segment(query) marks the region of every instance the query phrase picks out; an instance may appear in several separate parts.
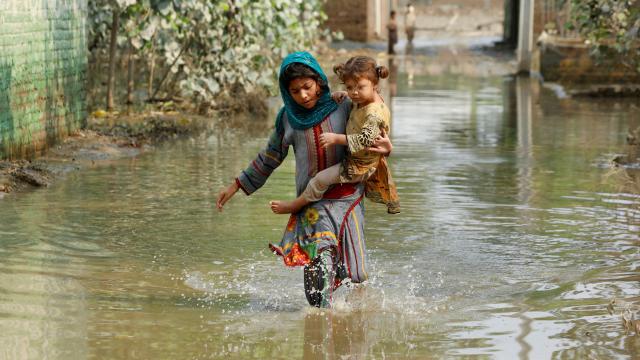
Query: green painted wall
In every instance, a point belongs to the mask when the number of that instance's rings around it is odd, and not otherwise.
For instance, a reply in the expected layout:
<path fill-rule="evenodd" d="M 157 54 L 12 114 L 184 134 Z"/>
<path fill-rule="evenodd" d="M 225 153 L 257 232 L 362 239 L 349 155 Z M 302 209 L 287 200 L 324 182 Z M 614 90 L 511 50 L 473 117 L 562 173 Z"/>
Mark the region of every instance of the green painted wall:
<path fill-rule="evenodd" d="M 85 124 L 86 118 L 85 80 L 87 65 L 87 0 L 0 0 L 0 158 L 21 158 L 33 156 Z"/>

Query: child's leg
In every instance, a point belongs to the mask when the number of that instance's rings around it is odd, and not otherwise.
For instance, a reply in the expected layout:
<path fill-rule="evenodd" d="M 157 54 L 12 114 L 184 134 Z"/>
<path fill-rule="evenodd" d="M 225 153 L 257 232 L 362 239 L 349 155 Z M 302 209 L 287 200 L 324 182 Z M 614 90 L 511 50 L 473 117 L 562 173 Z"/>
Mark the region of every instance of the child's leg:
<path fill-rule="evenodd" d="M 341 164 L 339 163 L 317 173 L 309 182 L 303 193 L 299 197 L 292 201 L 270 201 L 271 208 L 274 213 L 295 213 L 311 202 L 318 201 L 322 198 L 328 187 L 334 184 L 339 183 L 340 179 L 340 170 Z"/>
<path fill-rule="evenodd" d="M 340 179 L 341 163 L 338 163 L 317 173 L 309 182 L 303 193 L 300 195 L 308 202 L 319 201 L 331 185 L 340 183 Z"/>

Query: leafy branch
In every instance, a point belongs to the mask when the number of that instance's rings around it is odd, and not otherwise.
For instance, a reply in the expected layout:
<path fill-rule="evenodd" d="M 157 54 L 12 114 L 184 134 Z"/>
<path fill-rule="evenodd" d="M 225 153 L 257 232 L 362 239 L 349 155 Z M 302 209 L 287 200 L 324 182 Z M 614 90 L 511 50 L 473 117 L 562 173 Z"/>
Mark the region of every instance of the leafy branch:
<path fill-rule="evenodd" d="M 328 34 L 326 30 L 321 30 L 320 26 L 325 18 L 322 8 L 324 0 L 94 0 L 89 2 L 89 18 L 90 52 L 110 58 L 111 71 L 115 71 L 115 59 L 120 53 L 129 55 L 129 63 L 133 66 L 133 59 L 143 59 L 139 64 L 144 68 L 129 72 L 134 76 L 141 73 L 150 75 L 146 82 L 149 99 L 155 99 L 162 88 L 174 87 L 167 92 L 177 92 L 197 102 L 213 104 L 219 95 L 238 89 L 248 92 L 258 89 L 274 90 L 278 62 L 289 52 L 311 48 L 317 39 Z M 160 79 L 153 79 L 156 65 L 164 70 Z M 113 107 L 113 94 L 110 101 Z M 107 83 L 112 84 L 111 78 Z"/>
<path fill-rule="evenodd" d="M 571 19 L 566 26 L 572 30 L 576 30 L 585 38 L 585 42 L 590 46 L 592 54 L 600 58 L 618 54 L 627 55 L 623 64 L 640 72 L 640 48 L 638 43 L 640 24 L 640 2 L 636 0 L 571 0 Z"/>

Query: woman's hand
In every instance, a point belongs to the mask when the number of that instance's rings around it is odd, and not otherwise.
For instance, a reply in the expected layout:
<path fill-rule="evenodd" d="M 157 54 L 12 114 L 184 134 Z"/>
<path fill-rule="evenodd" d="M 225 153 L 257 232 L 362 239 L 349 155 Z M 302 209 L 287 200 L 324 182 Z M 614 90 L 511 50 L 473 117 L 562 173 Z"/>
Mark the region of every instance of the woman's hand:
<path fill-rule="evenodd" d="M 326 132 L 328 133 L 323 133 L 319 135 L 319 138 L 320 146 L 326 148 L 333 145 L 338 144 L 339 144 L 339 140 L 340 134 L 330 133 Z"/>
<path fill-rule="evenodd" d="M 367 148 L 367 150 L 372 152 L 381 154 L 385 156 L 389 156 L 393 148 L 393 146 L 391 142 L 384 129 L 381 129 L 380 135 L 375 138 L 372 146 Z"/>
<path fill-rule="evenodd" d="M 234 180 L 234 182 L 225 189 L 224 189 L 219 192 L 216 204 L 218 211 L 222 211 L 223 209 L 224 204 L 231 199 L 239 189 L 238 185 Z"/>
<path fill-rule="evenodd" d="M 347 92 L 343 91 L 336 91 L 331 94 L 331 98 L 337 103 L 339 104 L 343 102 L 348 96 Z"/>

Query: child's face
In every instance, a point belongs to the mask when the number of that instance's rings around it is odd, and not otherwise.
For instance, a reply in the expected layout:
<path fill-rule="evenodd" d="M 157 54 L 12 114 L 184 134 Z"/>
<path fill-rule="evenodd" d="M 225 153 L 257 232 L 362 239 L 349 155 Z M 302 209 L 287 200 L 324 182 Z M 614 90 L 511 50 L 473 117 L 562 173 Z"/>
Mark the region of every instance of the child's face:
<path fill-rule="evenodd" d="M 344 84 L 345 84 L 347 92 L 352 101 L 359 105 L 367 105 L 375 100 L 375 94 L 376 90 L 373 82 L 366 78 L 360 78 L 358 79 L 350 78 L 345 80 Z"/>
<path fill-rule="evenodd" d="M 320 92 L 320 87 L 315 79 L 306 77 L 302 77 L 300 78 L 296 78 L 291 81 L 289 85 L 289 92 L 292 97 L 297 104 L 307 109 L 313 108 L 317 103 L 319 98 Z"/>

